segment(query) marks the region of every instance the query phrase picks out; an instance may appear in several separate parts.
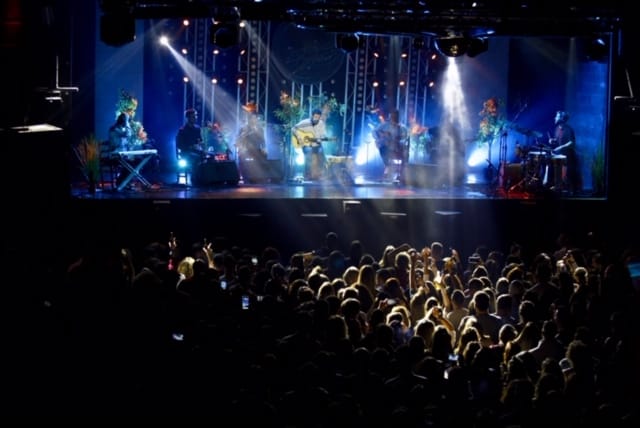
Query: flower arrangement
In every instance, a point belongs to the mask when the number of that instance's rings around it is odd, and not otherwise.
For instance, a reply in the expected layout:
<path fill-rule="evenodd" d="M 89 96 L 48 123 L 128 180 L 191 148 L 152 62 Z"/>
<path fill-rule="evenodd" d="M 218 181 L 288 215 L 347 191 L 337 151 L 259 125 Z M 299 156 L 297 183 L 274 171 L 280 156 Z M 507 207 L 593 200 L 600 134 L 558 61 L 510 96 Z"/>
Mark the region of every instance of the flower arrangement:
<path fill-rule="evenodd" d="M 483 108 L 479 114 L 481 117 L 478 134 L 478 143 L 481 144 L 487 143 L 491 141 L 495 138 L 500 135 L 506 125 L 506 121 L 499 111 L 502 104 L 500 100 L 492 96 L 483 103 Z"/>
<path fill-rule="evenodd" d="M 275 117 L 283 123 L 283 127 L 289 128 L 303 118 L 303 109 L 301 100 L 298 98 L 290 96 L 286 91 L 281 91 L 279 100 L 280 108 L 276 109 L 274 112 Z"/>
<path fill-rule="evenodd" d="M 130 146 L 142 145 L 147 142 L 148 135 L 141 122 L 134 120 L 135 113 L 138 106 L 138 99 L 125 90 L 121 89 L 118 101 L 116 104 L 116 118 L 122 113 L 128 114 L 130 121 L 130 126 L 132 130 L 132 135 L 130 143 Z"/>

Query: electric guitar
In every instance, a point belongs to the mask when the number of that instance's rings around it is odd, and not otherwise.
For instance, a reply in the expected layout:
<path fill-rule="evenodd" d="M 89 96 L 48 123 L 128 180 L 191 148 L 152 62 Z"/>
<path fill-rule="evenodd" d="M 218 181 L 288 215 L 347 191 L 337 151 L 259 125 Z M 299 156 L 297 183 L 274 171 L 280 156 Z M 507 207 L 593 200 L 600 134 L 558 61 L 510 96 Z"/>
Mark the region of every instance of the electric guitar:
<path fill-rule="evenodd" d="M 297 132 L 292 132 L 292 144 L 294 148 L 299 149 L 306 146 L 312 147 L 316 147 L 320 146 L 324 142 L 333 141 L 337 141 L 337 137 L 328 137 L 318 138 L 314 137 L 312 132 L 308 131 L 300 130 L 295 131 Z"/>

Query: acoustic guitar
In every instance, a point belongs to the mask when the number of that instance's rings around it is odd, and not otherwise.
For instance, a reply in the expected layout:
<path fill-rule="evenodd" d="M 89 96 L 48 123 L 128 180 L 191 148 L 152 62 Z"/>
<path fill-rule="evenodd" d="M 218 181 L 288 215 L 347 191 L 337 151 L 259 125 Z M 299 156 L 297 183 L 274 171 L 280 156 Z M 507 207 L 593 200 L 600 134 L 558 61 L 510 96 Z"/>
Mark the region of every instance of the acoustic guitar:
<path fill-rule="evenodd" d="M 292 144 L 294 148 L 298 149 L 302 148 L 306 146 L 312 147 L 316 147 L 321 146 L 322 142 L 337 141 L 337 137 L 328 137 L 318 138 L 314 137 L 313 133 L 309 131 L 297 130 L 296 132 L 292 132 Z"/>

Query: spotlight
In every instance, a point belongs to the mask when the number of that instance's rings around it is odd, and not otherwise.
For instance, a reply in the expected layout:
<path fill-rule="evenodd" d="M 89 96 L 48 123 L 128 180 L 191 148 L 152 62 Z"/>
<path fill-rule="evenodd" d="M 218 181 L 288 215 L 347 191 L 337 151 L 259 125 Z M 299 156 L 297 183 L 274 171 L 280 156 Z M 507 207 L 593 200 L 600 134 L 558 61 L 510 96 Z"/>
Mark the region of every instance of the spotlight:
<path fill-rule="evenodd" d="M 468 57 L 474 57 L 488 50 L 488 38 L 474 38 L 469 41 L 467 52 Z"/>
<path fill-rule="evenodd" d="M 356 50 L 360 47 L 360 41 L 358 35 L 354 34 L 344 34 L 338 33 L 340 34 L 336 34 L 335 43 L 337 48 L 342 50 L 347 53 L 352 52 Z"/>
<path fill-rule="evenodd" d="M 125 13 L 119 13 L 115 14 L 105 14 L 100 17 L 100 38 L 105 44 L 118 47 L 134 41 L 136 37 L 135 30 L 135 20 L 132 15 Z"/>
<path fill-rule="evenodd" d="M 467 38 L 459 36 L 454 36 L 450 37 L 443 37 L 435 39 L 434 43 L 437 50 L 444 55 L 450 57 L 458 57 L 464 55 L 467 51 L 469 45 L 469 41 Z"/>
<path fill-rule="evenodd" d="M 488 39 L 485 37 L 477 37 L 473 38 L 466 36 L 449 36 L 447 37 L 441 37 L 434 40 L 434 44 L 437 50 L 442 54 L 449 57 L 458 57 L 466 54 L 470 57 L 474 57 L 488 50 Z"/>

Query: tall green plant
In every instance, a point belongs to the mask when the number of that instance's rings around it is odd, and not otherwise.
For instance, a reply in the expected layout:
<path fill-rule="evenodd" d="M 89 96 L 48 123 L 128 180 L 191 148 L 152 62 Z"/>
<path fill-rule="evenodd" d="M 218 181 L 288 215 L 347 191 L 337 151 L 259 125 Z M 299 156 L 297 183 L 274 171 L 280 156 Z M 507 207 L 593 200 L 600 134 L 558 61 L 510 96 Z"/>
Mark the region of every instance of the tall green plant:
<path fill-rule="evenodd" d="M 593 155 L 591 167 L 592 171 L 592 181 L 593 191 L 594 195 L 603 195 L 605 190 L 605 162 L 604 149 L 600 146 Z"/>

